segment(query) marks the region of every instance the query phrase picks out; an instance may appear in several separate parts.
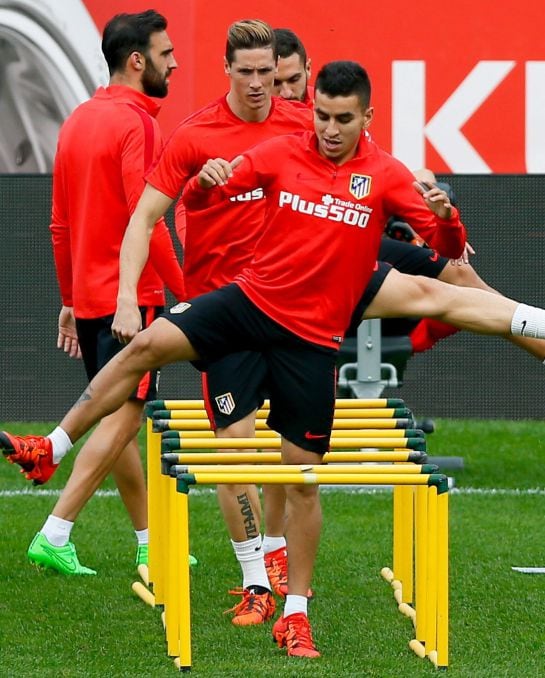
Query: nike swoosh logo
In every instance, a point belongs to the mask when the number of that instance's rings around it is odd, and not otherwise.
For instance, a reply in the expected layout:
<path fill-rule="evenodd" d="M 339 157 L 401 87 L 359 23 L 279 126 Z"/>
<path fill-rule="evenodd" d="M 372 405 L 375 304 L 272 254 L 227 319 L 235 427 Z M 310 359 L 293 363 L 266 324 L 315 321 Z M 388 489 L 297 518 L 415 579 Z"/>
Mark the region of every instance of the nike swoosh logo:
<path fill-rule="evenodd" d="M 49 547 L 44 545 L 42 548 L 52 559 L 56 561 L 61 565 L 65 567 L 73 572 L 76 572 L 77 567 L 74 561 L 65 559 L 54 550 Z"/>
<path fill-rule="evenodd" d="M 305 438 L 309 440 L 314 439 L 319 439 L 326 438 L 327 436 L 327 434 L 312 434 L 311 432 L 307 431 L 305 434 Z"/>
<path fill-rule="evenodd" d="M 438 261 L 439 256 L 438 252 L 434 251 L 433 255 L 430 255 L 429 257 L 430 261 L 434 262 Z"/>

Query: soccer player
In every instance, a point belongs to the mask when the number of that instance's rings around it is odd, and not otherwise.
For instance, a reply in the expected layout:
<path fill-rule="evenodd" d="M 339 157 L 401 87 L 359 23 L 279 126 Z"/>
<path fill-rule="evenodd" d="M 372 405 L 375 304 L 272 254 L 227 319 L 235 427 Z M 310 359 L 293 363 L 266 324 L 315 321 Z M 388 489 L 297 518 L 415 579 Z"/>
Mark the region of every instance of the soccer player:
<path fill-rule="evenodd" d="M 501 294 L 485 282 L 469 262 L 469 255 L 474 253 L 468 242 L 461 258 L 453 260 L 426 246 L 416 248 L 410 243 L 383 237 L 379 252 L 379 260 L 390 264 L 402 273 L 432 277 L 451 284 L 482 289 L 497 294 Z M 311 74 L 311 61 L 301 40 L 292 30 L 284 28 L 275 28 L 275 33 L 278 55 L 278 65 L 274 83 L 274 93 L 286 99 L 312 105 L 313 88 L 307 84 Z M 438 341 L 457 332 L 458 328 L 452 326 L 431 318 L 424 318 L 415 325 L 411 324 L 409 336 L 415 352 L 429 350 Z M 518 336 L 509 336 L 505 338 L 542 362 L 545 360 L 545 343 L 536 339 Z M 414 171 L 415 178 L 430 188 L 436 185 L 435 175 L 428 168 Z M 348 333 L 354 334 L 361 319 L 356 315 Z"/>
<path fill-rule="evenodd" d="M 187 186 L 183 195 L 188 209 L 206 209 L 259 185 L 267 196 L 266 222 L 251 264 L 231 284 L 178 305 L 140 332 L 141 319 L 136 302 L 136 285 L 147 256 L 149 238 L 160 214 L 173 201 L 148 185 L 130 221 L 122 246 L 119 306 L 111 330 L 120 341 L 131 342 L 98 373 L 58 427 L 74 443 L 98 420 L 121 406 L 146 371 L 180 360 L 212 361 L 245 348 L 263 353 L 268 363 L 271 400 L 269 425 L 281 434 L 283 463 L 320 463 L 329 444 L 334 408 L 335 354 L 355 305 L 365 290 L 373 270 L 385 221 L 390 214 L 402 214 L 418 220 L 429 240 L 440 233 L 449 240 L 451 257 L 461 256 L 465 232 L 444 191 L 431 190 L 423 194 L 428 207 L 411 198 L 412 177 L 409 171 L 361 134 L 372 116 L 369 81 L 364 70 L 355 62 L 331 62 L 321 70 L 316 81 L 315 134 L 291 135 L 264 142 L 230 163 L 221 159 L 209 160 Z M 418 276 L 405 276 L 388 267 L 382 283 L 365 314 L 431 316 L 477 332 L 503 335 L 512 334 L 545 337 L 545 311 L 485 291 L 454 286 Z M 316 486 L 286 486 L 287 508 L 286 531 L 289 556 L 289 591 L 283 613 L 273 627 L 274 638 L 293 657 L 318 657 L 306 612 L 307 598 L 322 520 Z M 0 441 L 4 454 L 25 454 L 28 463 L 39 464 L 54 453 L 57 442 L 40 436 L 20 437 L 3 431 Z M 105 472 L 97 466 L 92 482 L 100 484 Z M 399 285 L 409 285 L 409 294 L 397 295 Z M 437 220 L 446 223 L 437 230 Z M 428 208 L 437 215 L 430 219 Z"/>
<path fill-rule="evenodd" d="M 170 75 L 177 66 L 164 17 L 152 10 L 137 14 L 120 14 L 111 19 L 104 29 L 102 49 L 110 71 L 110 86 L 98 89 L 90 100 L 79 106 L 65 122 L 60 132 L 54 167 L 51 229 L 57 274 L 63 304 L 59 316 L 58 346 L 72 356 L 82 355 L 89 381 L 123 346 L 111 336 L 111 325 L 116 307 L 119 276 L 119 253 L 125 228 L 144 186 L 144 172 L 157 158 L 162 146 L 161 137 L 155 117 L 159 109 L 156 99 L 167 96 Z M 137 564 L 147 563 L 147 522 L 145 481 L 136 437 L 141 421 L 143 403 L 156 395 L 157 373 L 148 371 L 120 408 L 102 420 L 77 457 L 74 467 L 88 471 L 100 460 L 102 470 L 111 470 L 137 533 Z M 94 570 L 80 565 L 70 534 L 79 509 L 90 497 L 82 486 L 62 495 L 28 549 L 29 561 L 68 574 L 95 574 Z M 144 268 L 138 288 L 137 298 L 144 328 L 163 311 L 165 282 L 179 300 L 185 297 L 183 277 L 166 224 L 161 219 L 152 236 L 149 260 Z M 33 468 L 23 466 L 28 478 L 39 484 L 46 482 L 56 469 L 66 449 L 63 431 L 56 429 L 50 439 L 62 441 L 50 461 Z M 130 439 L 120 444 L 120 431 L 130 432 Z M 10 461 L 21 462 L 15 454 Z"/>
<path fill-rule="evenodd" d="M 314 94 L 314 90 L 308 83 L 311 73 L 311 60 L 307 55 L 304 45 L 294 32 L 286 28 L 275 28 L 274 31 L 278 54 L 277 70 L 274 80 L 274 94 L 288 100 L 299 101 L 311 107 Z"/>
<path fill-rule="evenodd" d="M 261 141 L 284 134 L 312 129 L 312 115 L 307 107 L 271 97 L 277 62 L 274 36 L 270 26 L 259 19 L 234 22 L 228 29 L 223 67 L 229 79 L 229 92 L 182 121 L 167 145 L 157 166 L 145 179 L 164 196 L 175 198 L 190 177 L 196 175 L 210 156 L 217 154 L 232 157 Z M 271 486 L 264 487 L 265 531 L 263 540 L 260 533 L 261 513 L 260 499 L 255 486 L 224 485 L 217 488 L 218 501 L 225 519 L 234 552 L 242 571 L 242 589 L 230 592 L 243 597 L 231 610 L 233 623 L 240 626 L 262 623 L 274 613 L 273 590 L 282 596 L 286 589 L 287 568 L 285 552 L 283 487 Z M 261 235 L 266 203 L 262 190 L 256 186 L 253 191 L 236 196 L 222 206 L 198 212 L 186 211 L 181 200 L 177 203 L 176 216 L 177 233 L 184 247 L 184 274 L 189 297 L 210 291 L 228 283 L 250 263 L 257 238 Z M 255 415 L 266 394 L 266 366 L 260 353 L 245 351 L 224 358 L 210 365 L 202 380 L 204 398 L 211 425 L 218 437 L 252 437 L 255 432 Z"/>

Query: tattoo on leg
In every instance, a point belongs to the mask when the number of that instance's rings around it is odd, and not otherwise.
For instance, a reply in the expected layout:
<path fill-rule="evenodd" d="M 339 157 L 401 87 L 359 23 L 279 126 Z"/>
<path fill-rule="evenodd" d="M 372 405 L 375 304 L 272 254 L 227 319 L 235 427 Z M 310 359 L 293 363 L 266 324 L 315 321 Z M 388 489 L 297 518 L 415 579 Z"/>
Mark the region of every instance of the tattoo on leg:
<path fill-rule="evenodd" d="M 74 407 L 77 407 L 83 403 L 89 400 L 91 400 L 92 396 L 91 395 L 91 390 L 88 386 L 78 399 L 74 405 Z"/>
<path fill-rule="evenodd" d="M 247 538 L 250 539 L 257 537 L 259 533 L 256 526 L 255 517 L 247 493 L 242 494 L 237 496 L 237 500 L 240 506 L 242 516 L 244 517 L 244 524 Z"/>

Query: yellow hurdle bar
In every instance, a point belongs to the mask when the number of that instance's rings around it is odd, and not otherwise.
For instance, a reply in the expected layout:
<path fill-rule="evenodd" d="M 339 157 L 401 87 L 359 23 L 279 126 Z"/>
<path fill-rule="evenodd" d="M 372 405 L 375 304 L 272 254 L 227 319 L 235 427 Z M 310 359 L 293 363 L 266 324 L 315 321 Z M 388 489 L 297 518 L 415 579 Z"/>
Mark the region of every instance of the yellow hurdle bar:
<path fill-rule="evenodd" d="M 203 439 L 163 438 L 162 443 L 163 451 L 183 450 L 190 449 L 196 450 L 201 449 L 206 450 L 219 449 L 262 449 L 265 445 L 267 449 L 281 449 L 281 438 L 267 440 L 252 438 L 225 438 Z M 339 449 L 377 448 L 394 449 L 413 449 L 422 450 L 425 446 L 425 439 L 421 438 L 398 439 L 384 438 L 359 438 L 332 438 L 330 442 L 330 448 Z"/>
<path fill-rule="evenodd" d="M 178 481 L 185 482 L 189 485 L 198 484 L 247 484 L 251 483 L 258 484 L 343 484 L 382 485 L 428 485 L 433 476 L 439 477 L 441 474 L 388 474 L 336 473 L 332 470 L 328 473 L 297 473 L 291 472 L 273 474 L 269 473 L 261 473 L 254 471 L 250 473 L 238 473 L 236 467 L 229 467 L 229 471 L 216 472 L 212 470 L 196 473 L 184 473 L 177 476 Z"/>
<path fill-rule="evenodd" d="M 389 418 L 398 418 L 396 417 L 406 418 L 410 415 L 410 411 L 406 408 L 345 408 L 341 409 L 336 409 L 334 415 L 334 419 L 341 419 L 376 418 L 380 419 Z M 175 420 L 193 419 L 194 420 L 208 420 L 208 416 L 205 410 L 171 410 L 168 419 Z M 258 410 L 255 418 L 263 420 L 267 418 L 269 414 L 269 410 Z"/>
<path fill-rule="evenodd" d="M 331 433 L 331 438 L 349 438 L 358 437 L 367 438 L 371 437 L 390 438 L 396 438 L 423 437 L 423 434 L 417 429 L 388 429 L 384 430 L 380 429 L 333 429 Z M 179 438 L 183 439 L 204 438 L 215 438 L 215 433 L 211 430 L 188 430 L 184 428 L 179 428 L 180 421 L 167 422 L 166 430 L 179 432 Z M 256 430 L 255 437 L 261 439 L 275 439 L 281 436 L 275 431 L 269 429 L 267 430 Z M 176 436 L 171 436 L 175 439 Z"/>
<path fill-rule="evenodd" d="M 438 467 L 430 464 L 420 465 L 366 464 L 299 465 L 295 464 L 260 465 L 248 464 L 210 466 L 198 464 L 186 465 L 173 465 L 170 469 L 171 475 L 178 475 L 184 473 L 228 473 L 249 474 L 253 473 L 266 474 L 306 473 L 327 474 L 336 473 L 343 474 L 347 473 L 356 474 L 374 474 L 413 475 L 438 473 Z"/>
<path fill-rule="evenodd" d="M 171 452 L 162 454 L 164 459 L 170 463 L 187 464 L 205 464 L 276 463 L 281 463 L 281 452 Z M 425 453 L 418 451 L 409 451 L 401 450 L 396 452 L 386 451 L 369 452 L 351 451 L 341 451 L 329 452 L 323 455 L 324 462 L 339 462 L 343 463 L 358 462 L 384 462 L 389 463 L 403 461 L 415 463 L 424 463 L 426 459 Z"/>
<path fill-rule="evenodd" d="M 348 418 L 338 418 L 333 420 L 333 430 L 338 429 L 374 429 L 401 430 L 410 428 L 411 420 L 407 419 L 385 418 L 358 418 L 354 419 Z M 158 418 L 154 417 L 153 422 L 154 429 L 159 431 L 168 430 L 211 431 L 209 419 L 203 417 L 202 419 L 186 418 L 182 419 L 174 417 L 166 419 Z M 255 427 L 257 431 L 264 430 L 270 431 L 264 418 L 258 418 L 255 423 Z"/>
<path fill-rule="evenodd" d="M 403 399 L 393 398 L 360 399 L 340 398 L 335 401 L 335 408 L 353 408 L 357 407 L 372 408 L 395 407 L 405 407 Z M 158 409 L 179 410 L 204 409 L 204 400 L 200 399 L 178 400 L 161 400 L 151 401 L 146 404 L 148 414 Z M 264 401 L 262 409 L 270 409 L 270 403 L 268 399 Z"/>

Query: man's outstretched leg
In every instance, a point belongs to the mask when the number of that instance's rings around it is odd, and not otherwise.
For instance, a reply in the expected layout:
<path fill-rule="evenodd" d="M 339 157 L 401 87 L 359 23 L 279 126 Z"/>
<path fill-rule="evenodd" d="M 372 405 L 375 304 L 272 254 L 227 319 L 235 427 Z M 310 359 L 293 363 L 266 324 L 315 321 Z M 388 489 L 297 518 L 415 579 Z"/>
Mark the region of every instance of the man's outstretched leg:
<path fill-rule="evenodd" d="M 130 464 L 136 463 L 132 455 L 137 454 L 139 464 L 139 453 L 135 438 L 141 423 L 142 403 L 132 400 L 127 402 L 113 414 L 103 418 L 81 449 L 75 461 L 72 473 L 64 489 L 51 514 L 35 537 L 28 550 L 28 558 L 33 563 L 56 570 L 64 574 L 97 574 L 94 570 L 82 566 L 79 562 L 75 547 L 70 541 L 71 530 L 80 512 L 93 494 L 97 478 L 106 477 L 117 463 L 129 459 Z M 146 494 L 144 480 L 138 482 L 138 473 L 133 473 L 139 485 L 135 488 L 123 487 L 125 499 L 132 492 L 130 515 L 137 531 L 146 529 Z M 123 475 L 124 482 L 127 475 L 126 471 Z"/>
<path fill-rule="evenodd" d="M 130 412 L 136 403 L 126 402 L 144 374 L 171 362 L 198 359 L 197 354 L 182 331 L 164 318 L 159 318 L 147 329 L 139 333 L 132 342 L 109 362 L 96 376 L 50 437 L 34 436 L 21 437 L 4 432 L 0 432 L 0 448 L 7 457 L 15 457 L 18 464 L 27 463 L 39 481 L 43 462 L 48 469 L 54 462 L 56 452 L 64 452 L 97 422 L 120 409 Z M 56 507 L 60 506 L 65 520 L 72 522 L 88 499 L 93 495 L 111 469 L 115 460 L 136 434 L 138 427 L 128 425 L 119 428 L 108 449 L 101 448 L 98 457 L 88 457 L 89 463 L 77 462 Z M 86 445 L 97 435 L 98 427 Z"/>
<path fill-rule="evenodd" d="M 507 337 L 512 335 L 517 336 L 545 339 L 545 310 L 519 303 L 506 297 L 483 290 L 457 286 L 421 276 L 413 276 L 400 273 L 389 267 L 382 284 L 363 313 L 362 319 L 400 317 L 431 317 L 472 332 Z"/>

